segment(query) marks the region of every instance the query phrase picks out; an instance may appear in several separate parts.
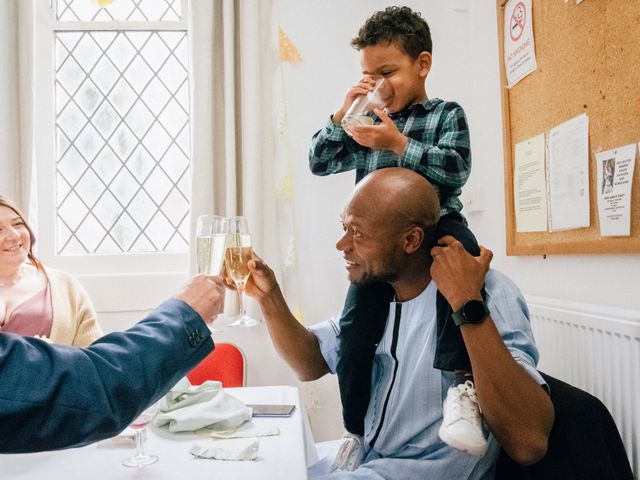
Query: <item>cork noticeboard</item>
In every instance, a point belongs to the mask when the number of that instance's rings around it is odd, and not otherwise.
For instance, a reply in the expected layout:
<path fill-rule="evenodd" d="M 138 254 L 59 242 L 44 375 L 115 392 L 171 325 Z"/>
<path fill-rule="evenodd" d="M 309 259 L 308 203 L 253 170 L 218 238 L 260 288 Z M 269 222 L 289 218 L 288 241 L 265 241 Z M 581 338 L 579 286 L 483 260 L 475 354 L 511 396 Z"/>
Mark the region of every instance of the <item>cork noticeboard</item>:
<path fill-rule="evenodd" d="M 601 237 L 598 216 L 594 153 L 640 142 L 640 0 L 585 0 L 577 5 L 575 0 L 532 0 L 533 31 L 538 69 L 508 90 L 504 66 L 504 10 L 507 0 L 497 0 L 505 161 L 507 255 L 594 253 L 640 253 L 640 165 L 637 158 L 633 179 L 631 201 L 631 235 L 627 237 Z M 548 134 L 550 129 L 583 113 L 589 114 L 589 151 L 590 227 L 554 232 L 516 232 L 514 206 L 514 148 L 517 143 L 543 133 Z"/>

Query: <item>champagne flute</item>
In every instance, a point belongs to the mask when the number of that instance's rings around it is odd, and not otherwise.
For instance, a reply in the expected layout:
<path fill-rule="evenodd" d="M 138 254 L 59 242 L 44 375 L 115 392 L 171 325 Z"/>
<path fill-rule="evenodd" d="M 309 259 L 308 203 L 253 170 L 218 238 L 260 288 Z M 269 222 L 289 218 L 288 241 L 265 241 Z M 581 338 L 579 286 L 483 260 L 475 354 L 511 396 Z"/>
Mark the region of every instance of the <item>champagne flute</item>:
<path fill-rule="evenodd" d="M 152 464 L 158 461 L 158 457 L 155 455 L 148 455 L 144 453 L 145 430 L 148 424 L 154 420 L 158 413 L 159 409 L 159 403 L 156 402 L 145 409 L 133 422 L 130 427 L 136 431 L 136 452 L 134 456 L 127 458 L 122 461 L 122 465 L 128 467 L 136 467 L 141 468 Z"/>
<path fill-rule="evenodd" d="M 200 215 L 197 220 L 196 235 L 196 245 L 197 273 L 209 275 L 221 275 L 224 259 L 226 236 L 226 230 L 227 226 L 225 217 L 214 215 Z"/>
<path fill-rule="evenodd" d="M 252 259 L 252 255 L 251 238 L 246 218 L 244 217 L 231 217 L 227 219 L 227 239 L 225 255 L 225 268 L 228 275 L 233 279 L 237 289 L 240 306 L 240 316 L 229 326 L 242 326 L 247 327 L 259 325 L 259 321 L 247 315 L 246 311 L 245 294 L 246 283 L 250 273 L 247 263 Z"/>

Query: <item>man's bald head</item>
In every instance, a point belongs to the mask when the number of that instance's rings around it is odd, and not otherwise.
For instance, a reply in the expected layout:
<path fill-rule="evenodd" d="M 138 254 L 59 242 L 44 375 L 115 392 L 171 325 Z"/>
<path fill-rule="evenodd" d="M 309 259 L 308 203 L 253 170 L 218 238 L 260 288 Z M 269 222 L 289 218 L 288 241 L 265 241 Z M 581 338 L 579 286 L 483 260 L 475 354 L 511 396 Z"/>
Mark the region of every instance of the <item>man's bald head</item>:
<path fill-rule="evenodd" d="M 440 206 L 437 194 L 433 186 L 421 175 L 413 171 L 403 168 L 394 167 L 376 170 L 365 177 L 356 187 L 349 201 L 349 208 L 363 209 L 368 211 L 370 220 L 383 226 L 394 224 L 399 228 L 404 228 L 411 225 L 418 225 L 428 230 L 438 222 L 440 213 Z"/>

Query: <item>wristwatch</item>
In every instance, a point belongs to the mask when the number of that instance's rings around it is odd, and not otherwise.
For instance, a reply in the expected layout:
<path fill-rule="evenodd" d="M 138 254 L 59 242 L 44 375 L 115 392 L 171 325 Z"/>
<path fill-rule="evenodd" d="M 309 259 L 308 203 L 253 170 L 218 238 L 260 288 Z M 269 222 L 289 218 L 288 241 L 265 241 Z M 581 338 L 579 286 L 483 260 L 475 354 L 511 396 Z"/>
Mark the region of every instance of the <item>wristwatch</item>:
<path fill-rule="evenodd" d="M 480 300 L 470 300 L 464 304 L 460 310 L 452 313 L 452 317 L 456 326 L 460 326 L 462 324 L 481 324 L 489 313 L 489 311 L 485 302 Z"/>

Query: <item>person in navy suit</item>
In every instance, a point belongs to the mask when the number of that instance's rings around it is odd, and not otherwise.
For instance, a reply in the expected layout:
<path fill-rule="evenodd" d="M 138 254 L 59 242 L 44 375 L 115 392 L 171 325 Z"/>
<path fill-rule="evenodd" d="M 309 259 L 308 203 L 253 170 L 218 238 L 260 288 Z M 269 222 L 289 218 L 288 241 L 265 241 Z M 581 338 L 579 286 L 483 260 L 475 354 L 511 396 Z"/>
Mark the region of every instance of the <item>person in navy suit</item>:
<path fill-rule="evenodd" d="M 224 301 L 224 285 L 221 277 L 199 275 L 190 280 L 176 296 L 162 303 L 143 320 L 128 330 L 105 335 L 84 349 L 51 344 L 36 338 L 0 332 L 0 453 L 22 453 L 61 449 L 89 444 L 118 434 L 149 405 L 156 401 L 211 352 L 215 346 L 205 321 L 210 323 L 222 309 Z"/>

